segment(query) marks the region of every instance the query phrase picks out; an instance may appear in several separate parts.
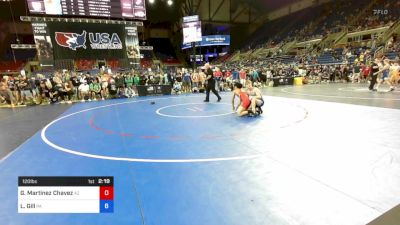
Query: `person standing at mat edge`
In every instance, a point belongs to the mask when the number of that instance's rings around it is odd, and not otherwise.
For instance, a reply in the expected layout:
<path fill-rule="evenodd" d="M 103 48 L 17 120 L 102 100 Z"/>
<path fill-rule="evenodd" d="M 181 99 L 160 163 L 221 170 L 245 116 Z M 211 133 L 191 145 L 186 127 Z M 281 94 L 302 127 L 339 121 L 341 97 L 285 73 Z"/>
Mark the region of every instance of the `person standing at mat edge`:
<path fill-rule="evenodd" d="M 210 67 L 210 64 L 208 63 L 206 63 L 204 67 L 206 76 L 206 100 L 205 98 L 204 102 L 209 102 L 209 98 L 210 92 L 211 91 L 217 96 L 218 100 L 217 100 L 218 102 L 221 101 L 221 98 L 217 91 L 216 92 L 215 85 L 215 81 L 214 77 L 213 72 Z"/>
<path fill-rule="evenodd" d="M 369 87 L 370 92 L 371 91 L 377 91 L 377 89 L 375 89 L 375 85 L 377 81 L 379 70 L 379 65 L 378 65 L 380 61 L 379 60 L 377 57 L 372 64 L 372 71 L 370 72 L 371 74 L 371 79 Z"/>

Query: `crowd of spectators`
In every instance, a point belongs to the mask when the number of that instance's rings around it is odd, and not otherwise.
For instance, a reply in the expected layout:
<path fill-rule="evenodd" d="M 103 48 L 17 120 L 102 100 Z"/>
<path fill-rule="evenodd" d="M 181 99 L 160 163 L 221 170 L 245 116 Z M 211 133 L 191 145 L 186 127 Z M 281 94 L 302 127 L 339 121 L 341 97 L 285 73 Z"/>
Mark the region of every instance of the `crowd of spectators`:
<path fill-rule="evenodd" d="M 297 55 L 291 63 L 284 63 L 276 58 L 270 58 L 260 57 L 248 58 L 233 62 L 225 62 L 222 67 L 228 70 L 239 70 L 248 72 L 247 79 L 251 79 L 254 72 L 250 71 L 256 71 L 258 79 L 252 81 L 261 81 L 263 85 L 271 85 L 276 78 L 291 78 L 300 76 L 304 78 L 304 83 L 310 83 L 351 82 L 356 83 L 367 82 L 371 76 L 371 67 L 376 57 L 382 60 L 388 59 L 383 53 L 376 53 L 374 49 L 368 48 L 358 48 L 347 46 L 339 51 L 331 49 L 325 49 L 322 51 L 329 53 L 341 63 L 329 64 L 320 64 L 317 59 L 317 56 L 311 54 Z M 398 51 L 398 42 L 394 40 L 392 51 Z M 398 56 L 389 63 L 394 64 L 398 63 L 400 59 Z"/>
<path fill-rule="evenodd" d="M 400 13 L 398 9 L 400 8 L 400 1 L 396 0 L 390 1 L 377 1 L 372 5 L 371 10 L 367 10 L 360 15 L 358 20 L 350 27 L 349 31 L 358 31 L 380 27 L 387 26 L 392 26 L 399 19 Z"/>
<path fill-rule="evenodd" d="M 4 76 L 1 78 L 0 89 L 1 102 L 9 104 L 13 106 L 20 105 L 27 105 L 63 103 L 71 103 L 74 101 L 82 101 L 80 102 L 102 100 L 112 98 L 130 98 L 136 96 L 135 86 L 152 84 L 167 83 L 168 76 L 164 77 L 164 74 L 149 72 L 143 72 L 141 73 L 133 71 L 113 73 L 101 72 L 93 75 L 89 73 L 81 73 L 63 70 L 64 71 L 57 71 L 50 75 L 46 76 L 39 74 L 30 78 L 24 75 L 14 76 Z"/>
<path fill-rule="evenodd" d="M 137 96 L 137 85 L 170 85 L 174 94 L 189 93 L 201 93 L 205 91 L 205 80 L 206 76 L 201 67 L 197 69 L 176 68 L 158 72 L 146 71 L 129 71 L 113 73 L 101 72 L 93 75 L 68 71 L 57 71 L 53 74 L 46 77 L 40 74 L 29 78 L 23 75 L 13 77 L 3 76 L 0 83 L 0 101 L 14 106 L 19 105 L 47 104 L 80 102 L 101 100 L 117 98 L 129 98 Z M 372 72 L 373 58 L 385 59 L 384 55 L 374 56 L 370 49 L 360 49 L 358 55 L 353 55 L 355 50 L 345 48 L 342 53 L 342 57 L 349 58 L 354 57 L 353 62 L 330 65 L 322 65 L 308 62 L 307 58 L 300 58 L 300 61 L 288 64 L 277 61 L 258 59 L 248 59 L 237 62 L 226 62 L 213 67 L 217 91 L 232 91 L 234 82 L 244 84 L 249 80 L 257 87 L 273 86 L 277 79 L 303 77 L 303 83 L 359 82 L 367 82 Z M 393 63 L 398 63 L 398 59 Z"/>
<path fill-rule="evenodd" d="M 112 73 L 100 70 L 100 72 L 95 74 L 74 72 L 65 70 L 61 71 L 57 71 L 52 74 L 45 76 L 40 74 L 30 77 L 24 75 L 14 76 L 6 76 L 0 77 L 0 103 L 15 106 L 67 103 L 91 101 L 120 98 L 131 98 L 137 96 L 137 86 L 144 85 L 170 85 L 172 88 L 172 93 L 178 94 L 195 92 L 199 93 L 204 92 L 206 74 L 200 68 L 195 70 L 182 68 L 173 68 L 164 71 L 134 70 L 122 72 Z M 215 75 L 218 85 L 221 85 L 219 90 L 232 90 L 226 81 L 230 79 L 225 77 L 226 73 L 215 67 Z"/>

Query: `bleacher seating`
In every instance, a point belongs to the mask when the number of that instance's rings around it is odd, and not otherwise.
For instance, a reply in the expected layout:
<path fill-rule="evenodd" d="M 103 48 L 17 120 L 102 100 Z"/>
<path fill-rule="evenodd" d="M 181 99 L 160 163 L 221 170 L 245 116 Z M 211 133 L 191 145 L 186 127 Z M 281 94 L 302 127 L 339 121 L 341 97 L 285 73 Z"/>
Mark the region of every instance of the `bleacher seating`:
<path fill-rule="evenodd" d="M 170 58 L 166 59 L 162 61 L 163 63 L 163 64 L 171 66 L 181 65 L 182 63 L 177 59 L 173 58 Z"/>
<path fill-rule="evenodd" d="M 22 61 L 15 61 L 17 62 L 11 61 L 4 61 L 0 62 L 0 72 L 19 72 L 23 67 L 25 63 Z"/>
<path fill-rule="evenodd" d="M 140 63 L 142 68 L 151 68 L 153 65 L 153 61 L 152 59 L 144 58 L 142 59 L 141 59 Z"/>
<path fill-rule="evenodd" d="M 79 70 L 89 70 L 93 69 L 93 68 L 95 61 L 93 60 L 80 59 L 75 61 L 76 68 Z"/>
<path fill-rule="evenodd" d="M 308 24 L 312 21 L 315 21 L 319 14 L 314 12 L 319 12 L 324 6 L 316 6 L 318 7 L 313 7 L 302 10 L 283 17 L 273 21 L 268 22 L 263 25 L 255 32 L 253 34 L 249 41 L 252 47 L 256 46 L 263 45 L 270 42 L 276 43 L 280 42 L 288 37 L 292 37 L 296 30 L 301 30 L 304 26 L 304 24 Z M 244 48 L 248 48 L 247 44 Z"/>
<path fill-rule="evenodd" d="M 65 69 L 70 70 L 74 70 L 75 68 L 74 61 L 72 60 L 67 59 L 65 60 L 56 60 L 54 61 L 54 65 L 55 69 L 60 70 Z"/>
<path fill-rule="evenodd" d="M 392 60 L 396 59 L 396 57 L 399 57 L 399 52 L 395 52 L 392 51 L 388 52 L 385 54 L 386 57 Z"/>
<path fill-rule="evenodd" d="M 341 63 L 344 61 L 341 59 L 335 58 L 333 54 L 331 53 L 324 53 L 322 54 L 318 57 L 317 58 L 318 63 L 321 64 L 330 64 Z"/>
<path fill-rule="evenodd" d="M 367 51 L 369 55 L 375 56 L 383 53 L 388 58 L 393 60 L 399 57 L 399 52 L 387 52 L 388 48 L 378 36 L 375 41 L 363 37 L 346 40 L 347 34 L 352 31 L 350 28 L 355 25 L 362 26 L 362 31 L 377 27 L 386 27 L 386 33 L 391 30 L 391 32 L 396 33 L 397 25 L 399 20 L 400 12 L 397 10 L 389 15 L 380 15 L 373 18 L 373 9 L 379 6 L 389 9 L 400 7 L 400 1 L 396 0 L 382 0 L 370 1 L 367 5 L 365 0 L 355 0 L 351 1 L 343 0 L 338 0 L 325 3 L 299 11 L 272 21 L 268 21 L 262 25 L 259 29 L 254 32 L 242 48 L 231 57 L 227 62 L 243 63 L 253 59 L 290 64 L 294 63 L 333 64 L 353 63 L 358 58 L 360 54 Z M 322 40 L 311 46 L 304 46 L 304 42 L 313 40 L 317 38 Z M 295 57 L 285 56 L 288 54 L 299 54 Z M 215 62 L 223 62 L 222 57 Z M 399 47 L 393 48 L 389 48 L 398 51 Z"/>
<path fill-rule="evenodd" d="M 121 62 L 117 59 L 109 59 L 111 60 L 107 60 L 107 66 L 112 69 L 117 69 L 121 68 L 120 63 Z"/>

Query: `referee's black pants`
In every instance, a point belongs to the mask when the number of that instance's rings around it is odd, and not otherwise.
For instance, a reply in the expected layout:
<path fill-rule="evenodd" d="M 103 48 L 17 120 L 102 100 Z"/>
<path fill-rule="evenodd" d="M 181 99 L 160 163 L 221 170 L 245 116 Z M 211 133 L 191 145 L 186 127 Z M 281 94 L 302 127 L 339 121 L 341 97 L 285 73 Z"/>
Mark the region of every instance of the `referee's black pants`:
<path fill-rule="evenodd" d="M 215 88 L 215 82 L 209 82 L 206 87 L 206 97 L 205 101 L 209 101 L 209 99 L 210 91 L 211 91 L 216 95 L 218 99 L 221 99 L 220 95 L 218 93 Z"/>
<path fill-rule="evenodd" d="M 369 89 L 369 90 L 373 90 L 375 85 L 377 81 L 377 75 L 372 75 L 371 78 Z"/>

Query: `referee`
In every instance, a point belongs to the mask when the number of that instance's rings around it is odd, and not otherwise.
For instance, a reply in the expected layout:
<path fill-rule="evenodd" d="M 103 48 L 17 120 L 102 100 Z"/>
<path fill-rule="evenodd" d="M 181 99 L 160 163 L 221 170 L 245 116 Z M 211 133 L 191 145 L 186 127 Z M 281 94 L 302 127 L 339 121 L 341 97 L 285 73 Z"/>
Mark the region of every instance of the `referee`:
<path fill-rule="evenodd" d="M 217 102 L 221 101 L 221 98 L 215 88 L 215 80 L 213 75 L 213 71 L 211 70 L 210 65 L 209 63 L 206 63 L 204 67 L 205 67 L 206 80 L 207 84 L 206 89 L 206 100 L 205 98 L 204 102 L 209 102 L 209 96 L 211 90 L 218 98 Z"/>
<path fill-rule="evenodd" d="M 379 67 L 378 63 L 381 61 L 377 58 L 375 58 L 374 62 L 372 64 L 371 79 L 369 87 L 370 92 L 371 91 L 377 91 L 377 89 L 375 89 L 375 85 L 377 81 L 378 75 L 381 71 L 379 71 Z"/>

